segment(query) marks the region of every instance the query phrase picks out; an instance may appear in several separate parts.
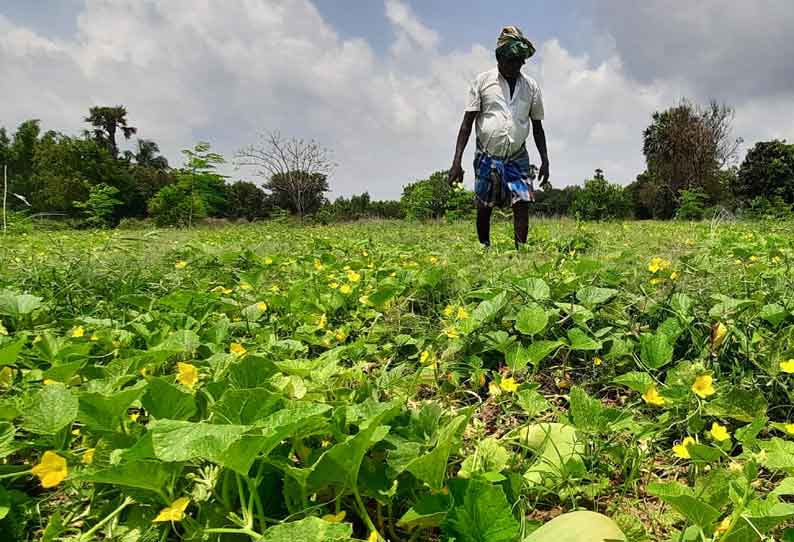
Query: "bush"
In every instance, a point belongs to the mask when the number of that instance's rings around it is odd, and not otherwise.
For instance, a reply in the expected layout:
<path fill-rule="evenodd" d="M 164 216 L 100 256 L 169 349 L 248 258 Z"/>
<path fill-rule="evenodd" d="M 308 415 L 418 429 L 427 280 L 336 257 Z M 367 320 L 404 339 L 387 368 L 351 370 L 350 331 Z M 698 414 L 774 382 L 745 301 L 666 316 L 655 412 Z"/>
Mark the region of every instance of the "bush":
<path fill-rule="evenodd" d="M 752 199 L 747 207 L 743 209 L 743 217 L 751 219 L 779 219 L 790 218 L 792 213 L 792 205 L 787 203 L 781 196 L 773 196 L 772 198 L 758 197 Z"/>
<path fill-rule="evenodd" d="M 155 196 L 149 203 L 149 214 L 157 226 L 187 226 L 206 216 L 206 207 L 202 198 L 196 192 L 191 196 L 190 192 L 180 185 L 169 185 L 160 189 Z"/>
<path fill-rule="evenodd" d="M 447 171 L 439 171 L 432 174 L 429 178 L 411 183 L 404 188 L 402 197 L 400 201 L 407 218 L 419 220 L 444 217 L 452 188 L 447 181 Z"/>
<path fill-rule="evenodd" d="M 571 212 L 580 219 L 591 220 L 622 219 L 631 215 L 632 203 L 629 195 L 624 188 L 616 184 L 609 183 L 605 178 L 595 178 L 586 181 L 583 189 L 576 193 L 571 208 Z"/>
<path fill-rule="evenodd" d="M 707 195 L 699 188 L 694 188 L 690 190 L 682 190 L 679 194 L 680 200 L 680 204 L 675 216 L 680 220 L 700 220 L 704 219 L 706 201 Z"/>
<path fill-rule="evenodd" d="M 462 184 L 458 184 L 453 186 L 446 205 L 445 218 L 450 221 L 460 220 L 470 218 L 474 215 L 475 208 L 474 205 L 474 192 L 466 190 Z"/>
<path fill-rule="evenodd" d="M 75 202 L 74 206 L 79 209 L 83 209 L 87 216 L 84 224 L 89 227 L 100 228 L 105 228 L 111 226 L 113 221 L 114 209 L 124 202 L 114 197 L 120 193 L 117 188 L 108 185 L 104 183 L 100 183 L 89 188 L 89 198 L 84 202 Z"/>

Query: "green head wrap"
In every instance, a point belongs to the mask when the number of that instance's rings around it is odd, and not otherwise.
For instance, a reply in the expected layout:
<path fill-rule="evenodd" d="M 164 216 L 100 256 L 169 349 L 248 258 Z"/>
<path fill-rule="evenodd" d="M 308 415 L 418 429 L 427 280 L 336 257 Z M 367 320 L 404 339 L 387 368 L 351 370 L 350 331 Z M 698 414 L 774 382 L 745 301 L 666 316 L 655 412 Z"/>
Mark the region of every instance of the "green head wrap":
<path fill-rule="evenodd" d="M 534 55 L 535 51 L 535 47 L 523 34 L 520 29 L 514 26 L 507 26 L 502 31 L 497 41 L 496 53 L 497 57 L 506 59 L 519 58 L 527 59 Z"/>

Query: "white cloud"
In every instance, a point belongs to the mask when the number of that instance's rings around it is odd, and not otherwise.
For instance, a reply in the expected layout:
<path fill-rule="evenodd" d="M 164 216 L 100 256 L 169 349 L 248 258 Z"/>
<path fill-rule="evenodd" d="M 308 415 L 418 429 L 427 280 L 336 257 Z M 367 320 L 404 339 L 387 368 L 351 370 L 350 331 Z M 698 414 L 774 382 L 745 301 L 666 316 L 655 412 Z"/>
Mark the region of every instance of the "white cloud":
<path fill-rule="evenodd" d="M 494 64 L 492 49 L 476 43 L 448 53 L 439 52 L 439 34 L 417 18 L 407 5 L 397 0 L 385 0 L 385 13 L 396 34 L 389 54 L 379 56 L 364 39 L 342 39 L 308 0 L 250 0 L 222 3 L 185 0 L 87 0 L 78 22 L 78 34 L 69 40 L 50 40 L 0 18 L 0 86 L 11 99 L 0 101 L 0 116 L 9 129 L 26 118 L 41 118 L 43 126 L 77 134 L 91 104 L 125 104 L 140 136 L 156 140 L 174 165 L 181 161 L 179 150 L 203 138 L 230 159 L 237 149 L 255 140 L 258 130 L 278 129 L 286 135 L 314 138 L 333 149 L 339 168 L 330 183 L 335 194 L 369 192 L 374 198 L 398 197 L 404 184 L 450 165 L 469 80 Z M 545 97 L 553 184 L 560 186 L 580 182 L 601 166 L 612 179 L 625 184 L 642 170 L 641 133 L 654 110 L 666 107 L 688 93 L 688 85 L 671 79 L 640 83 L 627 76 L 623 62 L 616 50 L 609 51 L 603 40 L 599 63 L 586 56 L 575 56 L 556 40 L 545 42 L 525 70 L 540 82 Z M 760 116 L 786 132 L 792 124 L 777 122 L 762 102 L 737 113 L 737 126 L 753 126 L 744 115 Z M 467 182 L 471 182 L 471 141 L 467 158 Z"/>

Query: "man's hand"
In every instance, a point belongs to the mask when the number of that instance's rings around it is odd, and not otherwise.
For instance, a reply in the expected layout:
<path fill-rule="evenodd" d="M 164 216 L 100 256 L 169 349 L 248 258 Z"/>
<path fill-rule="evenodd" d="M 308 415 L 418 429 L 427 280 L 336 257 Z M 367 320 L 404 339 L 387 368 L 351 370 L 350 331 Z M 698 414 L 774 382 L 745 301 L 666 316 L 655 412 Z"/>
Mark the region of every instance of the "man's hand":
<path fill-rule="evenodd" d="M 550 174 L 549 171 L 549 164 L 548 160 L 542 161 L 539 171 L 538 178 L 540 187 L 544 190 L 551 188 L 551 185 L 549 181 Z"/>
<path fill-rule="evenodd" d="M 464 172 L 460 164 L 456 162 L 452 164 L 452 165 L 448 173 L 448 181 L 450 185 L 454 185 L 463 181 Z"/>

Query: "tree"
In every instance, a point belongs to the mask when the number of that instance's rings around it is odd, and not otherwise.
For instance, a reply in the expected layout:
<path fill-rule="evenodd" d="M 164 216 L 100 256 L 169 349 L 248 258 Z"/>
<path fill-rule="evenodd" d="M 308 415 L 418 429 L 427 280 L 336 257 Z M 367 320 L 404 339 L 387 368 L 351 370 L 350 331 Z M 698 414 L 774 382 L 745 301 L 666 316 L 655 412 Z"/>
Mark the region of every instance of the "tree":
<path fill-rule="evenodd" d="M 114 208 L 123 202 L 115 197 L 119 192 L 117 188 L 108 185 L 104 183 L 100 183 L 90 187 L 88 199 L 84 202 L 76 202 L 74 206 L 85 211 L 87 216 L 86 225 L 90 227 L 102 228 L 110 226 L 113 221 Z"/>
<path fill-rule="evenodd" d="M 417 219 L 439 218 L 444 216 L 452 189 L 448 183 L 446 171 L 437 171 L 427 179 L 416 181 L 404 187 L 400 202 L 408 218 Z"/>
<path fill-rule="evenodd" d="M 242 149 L 236 154 L 236 165 L 254 168 L 255 174 L 265 179 L 264 188 L 272 192 L 279 205 L 283 204 L 300 217 L 319 208 L 324 198 L 323 194 L 329 190 L 327 180 L 334 170 L 336 166 L 331 159 L 331 151 L 312 140 L 308 142 L 302 139 L 282 137 L 278 131 L 260 134 L 260 141 Z"/>
<path fill-rule="evenodd" d="M 712 101 L 707 107 L 701 107 L 684 100 L 678 106 L 653 114 L 652 122 L 643 133 L 643 149 L 650 178 L 656 182 L 659 195 L 677 202 L 679 191 L 699 187 L 713 200 L 719 199 L 722 187 L 719 182 L 719 171 L 730 164 L 735 158 L 741 139 L 735 139 L 731 136 L 734 111 L 729 107 Z"/>
<path fill-rule="evenodd" d="M 787 203 L 794 203 L 794 144 L 788 144 L 784 141 L 778 140 L 757 142 L 748 152 L 738 171 L 737 194 L 743 198 L 750 199 L 761 197 L 771 199 L 777 196 Z"/>
<path fill-rule="evenodd" d="M 603 178 L 595 178 L 585 181 L 584 187 L 581 191 L 577 192 L 572 204 L 571 213 L 582 219 L 589 220 L 599 220 L 625 218 L 631 215 L 631 201 L 628 194 L 621 185 L 613 184 Z"/>
<path fill-rule="evenodd" d="M 8 149 L 9 192 L 18 194 L 30 201 L 34 190 L 32 179 L 34 167 L 34 160 L 41 130 L 38 118 L 21 122 L 15 133 Z"/>
<path fill-rule="evenodd" d="M 137 150 L 133 157 L 137 165 L 154 169 L 161 170 L 168 169 L 168 162 L 166 158 L 160 155 L 160 150 L 158 145 L 154 141 L 146 139 L 137 139 Z"/>
<path fill-rule="evenodd" d="M 227 211 L 226 216 L 230 218 L 244 218 L 250 221 L 267 216 L 269 210 L 266 193 L 255 184 L 251 182 L 243 181 L 239 181 L 226 186 L 227 196 Z"/>
<path fill-rule="evenodd" d="M 85 118 L 85 122 L 89 123 L 94 127 L 92 131 L 86 132 L 92 135 L 97 142 L 106 146 L 114 158 L 118 158 L 118 148 L 116 138 L 117 129 L 120 129 L 125 139 L 128 139 L 137 132 L 137 128 L 128 126 L 126 117 L 127 113 L 125 106 L 120 105 L 113 107 L 91 107 L 89 111 L 89 116 Z"/>
<path fill-rule="evenodd" d="M 177 182 L 189 196 L 187 202 L 195 202 L 197 198 L 202 201 L 204 212 L 210 216 L 223 216 L 226 209 L 226 193 L 225 176 L 216 173 L 217 166 L 225 163 L 223 156 L 211 151 L 211 145 L 207 142 L 199 142 L 191 149 L 185 149 L 181 152 L 187 157 L 183 167 L 177 173 Z M 195 218 L 191 212 L 188 217 L 187 226 L 192 226 Z"/>
<path fill-rule="evenodd" d="M 149 202 L 149 214 L 158 226 L 178 226 L 182 227 L 191 226 L 196 220 L 206 217 L 205 203 L 198 193 L 191 190 L 183 183 L 162 187 Z"/>

